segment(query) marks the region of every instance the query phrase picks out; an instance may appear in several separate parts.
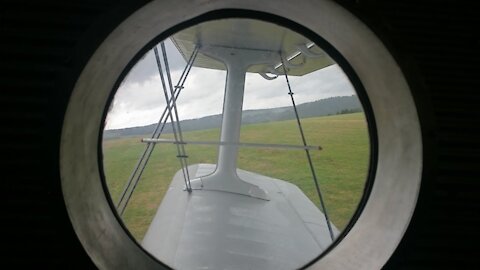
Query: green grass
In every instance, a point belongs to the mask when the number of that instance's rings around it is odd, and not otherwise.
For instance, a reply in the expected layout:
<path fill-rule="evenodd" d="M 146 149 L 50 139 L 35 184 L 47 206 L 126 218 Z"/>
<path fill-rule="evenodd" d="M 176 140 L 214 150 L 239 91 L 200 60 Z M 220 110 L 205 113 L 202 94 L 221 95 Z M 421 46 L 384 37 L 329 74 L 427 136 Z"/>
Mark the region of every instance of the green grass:
<path fill-rule="evenodd" d="M 322 151 L 310 151 L 329 216 L 340 231 L 347 225 L 361 198 L 366 179 L 369 162 L 369 143 L 367 127 L 363 113 L 301 119 L 308 144 L 322 146 Z M 124 214 L 123 219 L 130 231 L 138 240 L 142 239 L 167 189 L 174 174 L 180 169 L 175 146 L 163 144 L 157 146 Z M 304 151 L 295 150 L 240 148 L 238 160 L 239 168 L 295 183 L 317 206 L 319 201 Z M 138 159 L 145 146 L 138 137 L 109 140 L 104 141 L 103 147 L 104 155 L 104 168 L 107 182 L 113 201 L 116 202 Z M 294 144 L 302 145 L 296 122 L 292 120 L 242 126 L 241 137 L 242 142 Z M 203 163 L 216 163 L 217 147 L 189 145 L 186 149 L 189 156 L 188 164 Z M 219 129 L 185 132 L 184 140 L 219 140 Z"/>

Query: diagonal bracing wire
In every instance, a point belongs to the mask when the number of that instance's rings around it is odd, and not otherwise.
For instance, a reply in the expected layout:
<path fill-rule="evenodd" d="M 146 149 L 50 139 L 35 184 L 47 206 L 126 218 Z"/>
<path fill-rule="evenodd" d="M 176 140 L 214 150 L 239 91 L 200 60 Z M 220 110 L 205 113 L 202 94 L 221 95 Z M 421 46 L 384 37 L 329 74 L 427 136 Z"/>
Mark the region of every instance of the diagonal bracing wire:
<path fill-rule="evenodd" d="M 146 146 L 128 180 L 124 187 L 119 200 L 117 204 L 117 212 L 122 215 L 140 179 L 152 153 L 155 147 L 155 144 L 149 143 Z M 172 96 L 167 102 L 167 106 L 177 99 L 180 93 L 192 67 L 195 59 L 198 53 L 198 48 L 195 48 L 186 65 L 175 88 L 174 94 Z M 169 112 L 166 106 L 151 136 L 151 139 L 158 139 L 163 131 L 169 116 L 168 113 Z"/>
<path fill-rule="evenodd" d="M 309 149 L 305 148 L 305 151 L 309 165 L 315 185 L 317 193 L 318 194 L 322 210 L 324 214 L 332 242 L 334 240 L 334 236 L 332 228 L 327 212 L 326 208 L 320 188 L 313 164 L 310 153 Z M 280 57 L 288 88 L 288 93 L 290 96 L 295 115 L 303 144 L 306 147 L 307 145 L 306 139 L 303 130 L 297 109 L 296 105 L 291 88 L 286 69 L 282 54 L 280 52 Z"/>
<path fill-rule="evenodd" d="M 177 148 L 177 156 L 179 160 L 185 183 L 187 192 L 191 192 L 192 191 L 190 183 L 190 178 L 188 170 L 187 156 L 183 142 L 183 139 L 175 98 L 170 106 L 167 106 L 169 113 L 170 118 L 175 141 L 181 144 L 176 144 Z M 167 76 L 168 83 L 168 87 L 170 90 L 170 94 L 173 98 L 174 93 L 169 67 L 168 60 L 165 47 L 164 42 L 160 42 L 165 68 L 165 72 Z M 157 48 L 155 46 L 154 50 L 157 63 L 159 70 L 163 88 L 166 101 L 170 100 L 169 99 L 166 82 L 164 78 L 160 61 Z"/>

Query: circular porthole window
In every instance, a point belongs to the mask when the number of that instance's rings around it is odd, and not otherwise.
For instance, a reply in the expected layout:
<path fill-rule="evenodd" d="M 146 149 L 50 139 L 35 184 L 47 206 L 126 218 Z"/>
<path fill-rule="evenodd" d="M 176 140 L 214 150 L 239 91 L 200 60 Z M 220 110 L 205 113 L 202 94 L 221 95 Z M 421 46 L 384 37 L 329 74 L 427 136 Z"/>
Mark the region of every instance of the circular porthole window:
<path fill-rule="evenodd" d="M 139 10 L 119 26 L 96 51 L 78 79 L 67 109 L 62 135 L 61 156 L 62 187 L 68 211 L 78 237 L 97 266 L 103 269 L 201 268 L 216 269 L 296 269 L 302 267 L 329 269 L 378 269 L 384 264 L 402 237 L 414 209 L 421 176 L 421 137 L 415 107 L 407 84 L 398 66 L 380 41 L 352 15 L 329 1 L 269 4 L 252 1 L 212 1 L 206 4 L 188 2 L 191 7 L 187 9 L 156 0 Z"/>
<path fill-rule="evenodd" d="M 147 51 L 121 81 L 106 116 L 102 145 L 103 165 L 106 183 L 118 213 L 138 243 L 156 258 L 175 269 L 223 269 L 236 268 L 259 269 L 298 269 L 316 258 L 330 246 L 349 223 L 364 195 L 371 158 L 371 146 L 365 113 L 353 85 L 334 59 L 321 47 L 301 34 L 275 24 L 253 19 L 230 18 L 204 22 L 179 31 Z"/>

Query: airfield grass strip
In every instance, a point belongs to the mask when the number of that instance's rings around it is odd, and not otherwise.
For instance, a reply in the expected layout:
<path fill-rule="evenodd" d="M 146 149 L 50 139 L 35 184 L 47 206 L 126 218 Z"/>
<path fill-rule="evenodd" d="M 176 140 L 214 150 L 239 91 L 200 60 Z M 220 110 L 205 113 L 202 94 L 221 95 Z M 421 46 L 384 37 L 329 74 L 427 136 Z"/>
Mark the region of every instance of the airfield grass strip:
<path fill-rule="evenodd" d="M 311 152 L 314 164 L 330 218 L 340 231 L 347 225 L 362 195 L 369 163 L 369 143 L 367 127 L 363 113 L 355 113 L 302 119 L 304 129 L 308 144 L 322 146 L 323 150 Z M 180 169 L 176 156 L 176 146 L 163 144 L 156 147 L 140 181 L 124 214 L 123 221 L 137 240 L 141 242 L 175 173 Z M 240 148 L 238 160 L 239 168 L 290 182 L 296 185 L 318 206 L 319 201 L 305 155 L 304 151 L 289 150 Z M 104 140 L 103 145 L 104 167 L 107 184 L 114 203 L 118 200 L 121 191 L 135 165 L 144 146 L 139 140 L 145 136 Z M 243 125 L 241 131 L 241 142 L 285 144 L 295 144 L 302 145 L 295 120 Z M 218 148 L 214 146 L 187 145 L 186 150 L 189 156 L 188 160 L 189 164 L 202 163 L 216 163 L 217 152 Z M 219 129 L 184 132 L 184 140 L 210 141 L 219 139 Z"/>

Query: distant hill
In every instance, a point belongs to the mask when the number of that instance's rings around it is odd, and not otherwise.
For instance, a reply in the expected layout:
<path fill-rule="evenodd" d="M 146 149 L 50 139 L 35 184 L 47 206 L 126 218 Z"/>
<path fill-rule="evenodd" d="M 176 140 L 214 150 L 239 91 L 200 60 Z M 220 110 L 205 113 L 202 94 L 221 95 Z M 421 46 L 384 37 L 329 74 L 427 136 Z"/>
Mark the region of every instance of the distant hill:
<path fill-rule="evenodd" d="M 357 96 L 344 96 L 340 97 L 333 97 L 297 105 L 298 112 L 301 118 L 331 115 L 335 114 L 357 112 L 362 111 L 362 107 L 358 100 Z M 295 118 L 294 112 L 291 106 L 283 107 L 267 109 L 251 110 L 244 110 L 242 116 L 242 124 L 247 124 L 286 120 L 290 120 Z M 218 128 L 221 126 L 222 115 L 212 115 L 196 119 L 184 120 L 180 122 L 183 131 L 189 131 L 205 129 Z M 106 130 L 103 135 L 104 139 L 130 136 L 151 134 L 157 124 L 150 124 L 152 125 L 119 129 Z M 168 133 L 172 132 L 170 124 L 167 124 L 163 132 Z"/>

